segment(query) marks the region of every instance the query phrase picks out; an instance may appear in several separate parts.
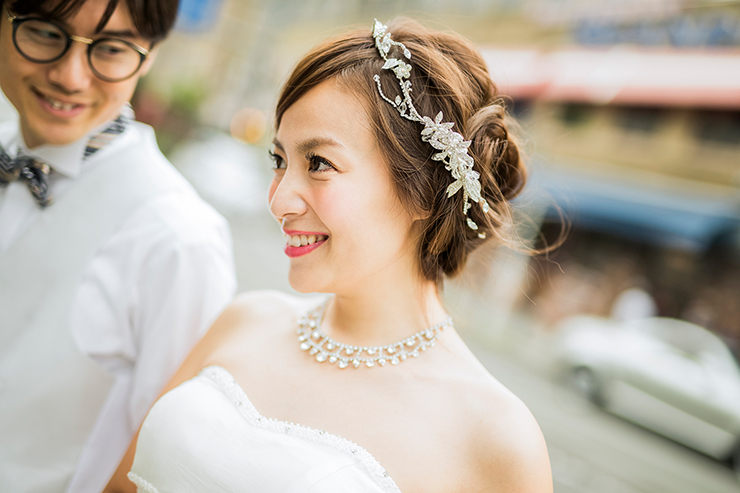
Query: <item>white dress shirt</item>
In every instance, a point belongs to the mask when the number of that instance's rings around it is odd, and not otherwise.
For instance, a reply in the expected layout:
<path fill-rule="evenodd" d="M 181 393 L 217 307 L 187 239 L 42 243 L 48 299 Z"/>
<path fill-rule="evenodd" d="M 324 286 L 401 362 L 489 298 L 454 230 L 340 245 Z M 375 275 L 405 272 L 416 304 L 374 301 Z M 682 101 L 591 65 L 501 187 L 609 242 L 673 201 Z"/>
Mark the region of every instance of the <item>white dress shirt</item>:
<path fill-rule="evenodd" d="M 71 327 L 77 347 L 114 376 L 115 381 L 86 445 L 68 490 L 77 493 L 100 493 L 116 468 L 149 408 L 189 351 L 233 296 L 236 288 L 231 240 L 227 221 L 190 190 L 180 190 L 155 197 L 134 212 L 98 249 L 79 282 L 71 311 Z M 66 146 L 42 146 L 29 151 L 16 129 L 13 139 L 1 143 L 12 157 L 19 152 L 41 159 L 53 167 L 48 182 L 51 194 L 58 198 L 75 185 L 75 179 L 91 169 L 126 143 L 131 132 L 137 132 L 140 124 L 133 123 L 107 147 L 83 160 L 87 138 Z M 40 211 L 25 182 L 18 180 L 0 188 L 0 256 L 4 253 L 35 220 Z"/>

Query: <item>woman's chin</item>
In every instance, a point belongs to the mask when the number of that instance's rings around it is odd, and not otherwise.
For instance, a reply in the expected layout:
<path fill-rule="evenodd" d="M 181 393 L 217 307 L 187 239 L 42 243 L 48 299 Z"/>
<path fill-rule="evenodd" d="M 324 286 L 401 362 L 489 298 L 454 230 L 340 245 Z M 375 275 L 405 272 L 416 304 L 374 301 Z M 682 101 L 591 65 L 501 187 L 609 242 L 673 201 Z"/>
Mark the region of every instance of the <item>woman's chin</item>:
<path fill-rule="evenodd" d="M 288 276 L 288 280 L 290 285 L 296 292 L 304 294 L 329 292 L 321 288 L 320 284 L 315 281 L 315 279 L 307 279 L 306 276 L 300 275 L 290 272 Z"/>

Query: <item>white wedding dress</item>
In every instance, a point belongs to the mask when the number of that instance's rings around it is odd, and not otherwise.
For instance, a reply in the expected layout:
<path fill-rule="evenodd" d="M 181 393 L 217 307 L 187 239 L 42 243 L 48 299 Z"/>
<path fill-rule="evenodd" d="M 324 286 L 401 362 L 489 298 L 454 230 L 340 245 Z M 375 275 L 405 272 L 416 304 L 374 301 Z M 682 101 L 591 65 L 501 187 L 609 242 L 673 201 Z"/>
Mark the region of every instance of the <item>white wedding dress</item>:
<path fill-rule="evenodd" d="M 129 477 L 137 486 L 139 493 L 217 493 L 223 492 L 294 493 L 400 492 L 395 483 L 376 460 L 364 449 L 346 439 L 318 430 L 261 416 L 228 371 L 216 365 L 205 369 L 197 376 L 162 396 L 152 408 L 141 428 L 135 458 Z"/>

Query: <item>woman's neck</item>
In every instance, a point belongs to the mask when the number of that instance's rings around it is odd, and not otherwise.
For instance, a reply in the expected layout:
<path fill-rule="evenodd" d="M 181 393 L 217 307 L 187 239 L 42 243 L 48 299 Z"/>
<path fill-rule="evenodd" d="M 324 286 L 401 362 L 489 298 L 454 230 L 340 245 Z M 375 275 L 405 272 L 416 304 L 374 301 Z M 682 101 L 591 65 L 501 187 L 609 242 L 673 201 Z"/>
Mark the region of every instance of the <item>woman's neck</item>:
<path fill-rule="evenodd" d="M 383 345 L 395 342 L 440 322 L 447 318 L 447 314 L 441 302 L 438 290 L 434 282 L 424 280 L 408 279 L 404 281 L 373 286 L 371 282 L 350 293 L 338 293 L 330 302 L 322 322 L 322 331 L 343 343 L 361 346 Z"/>

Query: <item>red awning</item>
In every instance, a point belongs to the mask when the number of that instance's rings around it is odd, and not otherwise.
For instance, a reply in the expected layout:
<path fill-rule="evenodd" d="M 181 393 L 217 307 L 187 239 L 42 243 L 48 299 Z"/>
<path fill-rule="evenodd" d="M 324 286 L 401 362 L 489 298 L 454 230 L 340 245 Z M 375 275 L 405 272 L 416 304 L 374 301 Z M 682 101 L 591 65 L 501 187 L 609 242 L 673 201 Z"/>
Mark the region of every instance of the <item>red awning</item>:
<path fill-rule="evenodd" d="M 502 92 L 516 98 L 533 98 L 556 101 L 581 102 L 593 104 L 613 104 L 740 109 L 740 50 L 697 51 L 660 49 L 650 50 L 625 47 L 613 47 L 601 49 L 570 49 L 546 53 L 535 50 L 486 49 L 482 51 L 493 77 Z"/>

